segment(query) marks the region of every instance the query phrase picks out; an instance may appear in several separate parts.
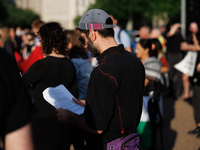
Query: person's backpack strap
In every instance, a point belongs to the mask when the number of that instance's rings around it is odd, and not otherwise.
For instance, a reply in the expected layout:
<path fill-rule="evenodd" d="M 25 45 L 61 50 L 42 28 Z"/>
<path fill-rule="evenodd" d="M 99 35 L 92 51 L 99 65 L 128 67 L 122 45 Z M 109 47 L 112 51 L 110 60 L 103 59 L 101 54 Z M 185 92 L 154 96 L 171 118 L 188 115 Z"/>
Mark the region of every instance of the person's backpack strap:
<path fill-rule="evenodd" d="M 120 31 L 118 33 L 118 39 L 121 44 L 121 36 L 120 35 L 122 30 L 124 30 L 120 28 Z"/>

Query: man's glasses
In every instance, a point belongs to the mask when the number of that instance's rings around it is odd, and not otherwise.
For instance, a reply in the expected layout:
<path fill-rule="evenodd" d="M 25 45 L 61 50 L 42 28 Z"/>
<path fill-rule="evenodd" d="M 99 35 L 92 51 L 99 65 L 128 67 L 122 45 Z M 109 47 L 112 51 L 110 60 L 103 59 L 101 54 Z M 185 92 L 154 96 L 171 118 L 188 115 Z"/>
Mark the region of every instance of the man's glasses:
<path fill-rule="evenodd" d="M 85 39 L 81 37 L 79 37 L 79 41 L 83 44 L 85 44 Z"/>

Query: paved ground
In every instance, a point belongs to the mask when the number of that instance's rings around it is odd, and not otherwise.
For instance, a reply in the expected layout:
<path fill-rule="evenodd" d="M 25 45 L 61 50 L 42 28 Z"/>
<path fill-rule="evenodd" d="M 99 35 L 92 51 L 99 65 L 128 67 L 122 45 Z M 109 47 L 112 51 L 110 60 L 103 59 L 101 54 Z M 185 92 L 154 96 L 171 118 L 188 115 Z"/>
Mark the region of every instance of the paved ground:
<path fill-rule="evenodd" d="M 165 150 L 197 150 L 200 146 L 200 139 L 196 139 L 196 135 L 188 135 L 187 132 L 192 129 L 196 128 L 195 122 L 193 116 L 193 109 L 191 103 L 191 99 L 187 101 L 183 101 L 182 99 L 175 100 L 172 98 L 170 98 L 169 97 L 164 99 L 164 126 L 163 130 L 164 140 L 164 144 Z"/>
<path fill-rule="evenodd" d="M 196 135 L 188 135 L 187 132 L 192 129 L 196 128 L 195 122 L 193 116 L 193 109 L 191 104 L 191 99 L 187 101 L 181 100 L 183 99 L 178 99 L 176 100 L 171 97 L 167 97 L 165 96 L 163 101 L 163 105 L 164 109 L 163 108 L 164 114 L 164 126 L 162 130 L 163 131 L 164 145 L 164 150 L 197 150 L 200 146 L 200 139 L 196 139 Z M 160 139 L 157 139 L 156 146 L 157 144 L 157 150 L 162 150 L 161 146 L 160 145 Z M 72 145 L 70 150 L 74 150 Z M 159 138 L 159 131 L 157 135 Z"/>

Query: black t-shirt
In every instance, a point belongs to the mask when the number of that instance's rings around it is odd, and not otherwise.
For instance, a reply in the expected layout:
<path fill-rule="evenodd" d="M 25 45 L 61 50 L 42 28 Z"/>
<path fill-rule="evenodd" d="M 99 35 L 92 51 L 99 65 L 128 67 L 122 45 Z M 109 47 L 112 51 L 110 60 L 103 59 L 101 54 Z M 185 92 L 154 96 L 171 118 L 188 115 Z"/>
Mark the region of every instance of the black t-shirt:
<path fill-rule="evenodd" d="M 4 136 L 8 133 L 18 129 L 25 125 L 29 122 L 31 115 L 31 98 L 26 89 L 20 76 L 16 63 L 13 58 L 12 58 L 2 49 L 0 49 L 0 89 L 1 93 L 0 104 L 0 138 L 1 136 L 4 140 Z"/>
<path fill-rule="evenodd" d="M 167 52 L 174 53 L 180 53 L 181 52 L 180 47 L 180 43 L 184 41 L 182 36 L 180 32 L 179 32 L 174 35 L 168 38 L 167 39 Z"/>
<path fill-rule="evenodd" d="M 123 44 L 116 47 L 112 47 L 103 52 L 98 58 L 99 65 L 92 71 L 90 78 L 86 99 L 86 105 L 84 114 L 86 124 L 91 128 L 97 130 L 105 130 L 101 135 L 88 134 L 86 141 L 88 149 L 102 149 L 103 144 L 107 144 L 106 143 L 122 136 L 121 131 L 121 126 L 120 122 L 119 109 L 121 109 L 122 122 L 122 126 L 125 130 L 125 134 L 129 134 L 135 132 L 140 120 L 141 113 L 142 107 L 143 96 L 143 92 L 145 73 L 143 65 L 139 59 L 135 55 L 124 50 Z M 118 101 L 120 107 L 118 107 Z"/>
<path fill-rule="evenodd" d="M 194 42 L 193 41 L 193 37 L 194 36 L 190 35 L 188 37 L 187 35 L 186 42 L 189 44 L 193 44 Z"/>
<path fill-rule="evenodd" d="M 192 33 L 186 37 L 186 42 L 189 44 L 194 44 Z M 200 32 L 197 32 L 196 35 L 197 39 L 200 35 Z"/>
<path fill-rule="evenodd" d="M 76 78 L 76 72 L 75 68 L 73 64 L 68 58 L 64 57 L 65 58 L 60 58 L 49 56 L 47 56 L 47 57 L 41 60 L 36 61 L 27 71 L 24 75 L 23 78 L 27 86 L 33 85 L 34 95 L 34 106 L 35 112 L 34 116 L 37 117 L 49 117 L 56 116 L 55 108 L 46 101 L 43 97 L 42 93 L 46 88 L 51 87 L 55 87 L 61 84 L 62 84 L 76 97 L 78 97 L 78 90 Z"/>
<path fill-rule="evenodd" d="M 17 42 L 17 48 L 16 50 L 20 55 L 21 51 L 20 53 L 21 48 L 22 38 L 17 36 L 15 36 L 16 44 Z"/>
<path fill-rule="evenodd" d="M 14 54 L 15 50 L 14 45 L 12 41 L 8 39 L 8 40 L 5 41 L 4 48 L 10 56 L 14 58 Z"/>

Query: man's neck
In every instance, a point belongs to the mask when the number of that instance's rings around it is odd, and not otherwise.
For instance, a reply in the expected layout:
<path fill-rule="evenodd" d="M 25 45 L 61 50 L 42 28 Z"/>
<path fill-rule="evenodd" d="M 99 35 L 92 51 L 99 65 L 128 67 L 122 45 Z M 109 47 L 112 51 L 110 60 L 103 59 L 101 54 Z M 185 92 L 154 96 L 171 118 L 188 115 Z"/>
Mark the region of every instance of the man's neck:
<path fill-rule="evenodd" d="M 109 48 L 112 47 L 118 46 L 118 45 L 114 39 L 113 37 L 106 37 L 108 38 L 103 38 L 99 39 L 99 46 L 97 46 L 98 50 L 99 50 L 100 54 L 102 53 Z"/>

